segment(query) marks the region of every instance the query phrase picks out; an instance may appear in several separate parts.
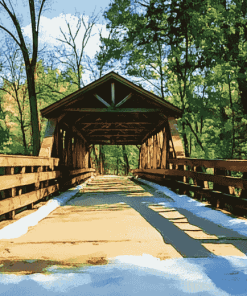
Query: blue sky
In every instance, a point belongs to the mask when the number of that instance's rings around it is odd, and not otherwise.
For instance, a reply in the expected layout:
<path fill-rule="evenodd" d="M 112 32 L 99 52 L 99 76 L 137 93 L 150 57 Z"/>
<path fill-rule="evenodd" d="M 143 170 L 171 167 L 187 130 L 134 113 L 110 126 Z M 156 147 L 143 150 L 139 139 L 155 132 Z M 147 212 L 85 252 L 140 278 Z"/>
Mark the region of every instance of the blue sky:
<path fill-rule="evenodd" d="M 103 13 L 110 4 L 111 0 L 93 0 L 87 1 L 69 0 L 60 1 L 62 0 L 46 0 L 41 19 L 40 28 L 40 44 L 39 48 L 40 50 L 44 42 L 47 45 L 59 45 L 55 39 L 61 37 L 59 28 L 61 27 L 65 32 L 67 28 L 65 23 L 65 19 L 71 22 L 72 32 L 78 20 L 72 17 L 76 13 L 82 14 L 90 16 L 94 10 L 96 14 L 99 14 L 99 20 L 93 32 L 93 36 L 87 46 L 86 53 L 92 57 L 100 47 L 98 47 L 99 41 L 98 33 L 102 28 L 105 32 Z M 28 0 L 11 0 L 12 5 L 19 20 L 25 37 L 31 37 L 30 15 L 29 11 Z M 0 23 L 16 36 L 17 35 L 11 21 L 7 16 L 6 10 L 5 12 L 0 5 Z M 3 30 L 0 29 L 0 39 L 9 34 L 3 34 Z M 80 38 L 78 38 L 78 46 L 80 43 Z M 9 1 L 6 1 L 9 8 Z"/>
<path fill-rule="evenodd" d="M 90 15 L 93 11 L 100 12 L 101 9 L 105 10 L 108 6 L 111 1 L 109 0 L 91 0 L 87 1 L 69 0 L 52 0 L 53 4 L 46 5 L 52 8 L 50 9 L 45 11 L 44 16 L 51 18 L 55 17 L 62 13 L 65 14 L 69 13 L 74 15 L 75 11 L 77 11 L 81 13 L 85 12 L 86 15 Z M 102 16 L 101 21 L 104 20 Z"/>

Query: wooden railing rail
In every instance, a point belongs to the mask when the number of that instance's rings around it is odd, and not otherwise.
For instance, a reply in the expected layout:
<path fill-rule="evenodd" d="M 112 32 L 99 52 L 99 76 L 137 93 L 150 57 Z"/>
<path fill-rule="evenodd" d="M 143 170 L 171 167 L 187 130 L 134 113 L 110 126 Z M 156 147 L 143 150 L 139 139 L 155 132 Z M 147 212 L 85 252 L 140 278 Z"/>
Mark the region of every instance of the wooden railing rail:
<path fill-rule="evenodd" d="M 68 171 L 68 174 L 67 179 L 64 184 L 65 187 L 68 187 L 72 185 L 73 184 L 79 184 L 81 181 L 86 179 L 94 175 L 96 171 L 94 168 L 87 168 L 83 169 L 77 169 Z"/>
<path fill-rule="evenodd" d="M 57 168 L 59 164 L 59 158 L 36 157 L 34 156 L 10 155 L 0 155 L 0 215 L 5 215 L 6 218 L 14 219 L 15 213 L 17 209 L 22 208 L 26 206 L 32 210 L 34 202 L 46 197 L 59 189 L 59 184 L 58 179 L 60 176 L 60 172 Z"/>
<path fill-rule="evenodd" d="M 68 187 L 90 177 L 94 174 L 95 170 L 90 168 L 69 170 L 68 168 L 61 169 L 59 166 L 59 158 L 52 158 L 37 156 L 39 157 L 17 155 L 0 155 L 0 216 L 4 214 L 6 218 L 13 219 L 15 216 L 16 210 L 27 206 L 27 208 L 32 209 L 34 202 L 44 198 L 64 187 Z"/>
<path fill-rule="evenodd" d="M 200 199 L 206 198 L 213 206 L 217 207 L 230 209 L 233 212 L 243 212 L 247 213 L 247 198 L 246 194 L 247 186 L 247 180 L 246 176 L 247 168 L 247 160 L 211 160 L 199 159 L 180 158 L 176 159 L 167 159 L 169 169 L 140 169 L 132 170 L 133 174 L 154 181 L 166 183 L 165 181 L 169 179 L 168 185 L 178 188 L 180 193 L 187 194 Z M 231 176 L 232 172 L 239 172 L 243 173 L 243 178 Z M 213 174 L 207 173 L 206 169 L 213 169 Z M 194 195 L 190 193 L 194 191 Z"/>

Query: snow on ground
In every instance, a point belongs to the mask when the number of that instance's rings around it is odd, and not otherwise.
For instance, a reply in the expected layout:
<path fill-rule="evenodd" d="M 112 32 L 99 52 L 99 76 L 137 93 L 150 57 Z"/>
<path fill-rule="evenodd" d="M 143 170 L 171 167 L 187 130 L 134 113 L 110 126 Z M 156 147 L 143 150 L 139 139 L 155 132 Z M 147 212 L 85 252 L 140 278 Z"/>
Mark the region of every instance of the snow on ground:
<path fill-rule="evenodd" d="M 225 256 L 213 256 L 209 258 L 187 258 L 160 260 L 144 253 L 142 256 L 121 256 L 110 259 L 109 264 L 104 265 L 65 269 L 55 266 L 47 267 L 47 273 L 43 274 L 22 275 L 6 274 L 0 274 L 0 295 L 8 296 L 23 295 L 49 296 L 58 295 L 87 295 L 109 296 L 128 295 L 143 296 L 150 295 L 154 296 L 165 295 L 179 296 L 190 295 L 209 296 L 214 295 L 221 296 L 236 295 L 247 296 L 247 257 Z M 247 222 L 229 217 L 221 212 L 206 208 L 204 204 L 198 202 L 184 195 L 178 195 L 167 188 L 144 180 L 138 179 L 144 183 L 150 185 L 174 200 L 174 202 L 160 202 L 160 198 L 158 203 L 167 206 L 185 209 L 199 216 L 236 231 L 247 236 Z M 82 186 L 77 186 L 47 203 L 41 210 L 18 221 L 0 231 L 0 238 L 18 237 L 27 232 L 28 227 L 35 225 L 58 206 L 63 204 L 79 191 Z"/>
<path fill-rule="evenodd" d="M 24 217 L 9 225 L 0 230 L 0 239 L 6 239 L 17 238 L 23 235 L 28 232 L 28 228 L 37 225 L 39 221 L 40 221 L 46 217 L 54 210 L 59 206 L 64 204 L 76 194 L 80 191 L 79 190 L 86 186 L 86 184 L 94 177 L 92 177 L 86 181 L 82 184 L 70 189 L 57 197 L 56 197 L 51 200 L 45 205 L 41 207 L 35 212 L 25 217 Z"/>
<path fill-rule="evenodd" d="M 169 207 L 172 207 L 185 209 L 198 216 L 218 224 L 224 227 L 235 231 L 242 235 L 247 236 L 247 221 L 237 218 L 233 218 L 219 211 L 214 210 L 207 207 L 202 203 L 195 200 L 191 198 L 186 195 L 179 195 L 175 193 L 171 190 L 164 186 L 159 185 L 149 181 L 139 178 L 137 180 L 154 188 L 159 192 L 163 193 L 174 200 L 174 202 L 160 202 L 156 203 Z"/>
<path fill-rule="evenodd" d="M 168 295 L 176 295 L 180 296 L 193 294 L 203 296 L 215 295 L 219 296 L 238 295 L 247 295 L 247 259 L 236 257 L 195 258 L 179 259 L 170 259 L 162 261 L 149 255 L 141 256 L 121 256 L 111 260 L 109 265 L 85 267 L 74 269 L 65 270 L 54 266 L 47 269 L 48 273 L 44 274 L 21 275 L 5 274 L 0 275 L 0 294 L 5 296 L 24 295 L 48 296 L 53 295 L 95 295 L 99 296 L 108 295 L 128 295 L 142 296 L 151 295 L 159 296 Z"/>

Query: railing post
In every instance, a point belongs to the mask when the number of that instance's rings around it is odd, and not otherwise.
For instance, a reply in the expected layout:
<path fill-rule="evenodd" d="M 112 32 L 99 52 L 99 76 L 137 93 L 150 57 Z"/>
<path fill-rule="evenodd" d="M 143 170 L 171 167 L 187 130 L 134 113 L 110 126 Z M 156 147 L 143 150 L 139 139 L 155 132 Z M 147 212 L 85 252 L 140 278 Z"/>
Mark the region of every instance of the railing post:
<path fill-rule="evenodd" d="M 195 186 L 201 186 L 199 187 L 204 188 L 204 181 L 202 180 L 198 180 L 195 178 L 193 178 L 193 182 Z M 201 194 L 197 191 L 196 190 L 194 194 L 194 198 L 195 198 L 201 201 L 202 201 L 203 197 L 202 198 L 202 194 Z M 203 172 L 203 170 L 201 166 L 194 166 L 193 169 L 193 171 L 198 173 Z"/>
<path fill-rule="evenodd" d="M 5 170 L 5 174 L 8 175 L 14 175 L 14 167 L 6 167 Z M 16 188 L 12 188 L 8 190 L 8 196 L 14 198 L 16 195 Z M 14 210 L 10 211 L 10 212 L 6 214 L 6 218 L 9 219 L 13 220 L 15 217 L 15 210 Z"/>
<path fill-rule="evenodd" d="M 20 173 L 21 174 L 25 174 L 26 170 L 26 167 L 22 167 Z M 18 194 L 19 195 L 21 195 L 23 191 L 23 187 L 21 187 L 20 189 L 19 187 Z"/>
<path fill-rule="evenodd" d="M 153 138 L 153 168 L 156 169 L 157 167 L 157 135 L 154 135 Z"/>
<path fill-rule="evenodd" d="M 225 186 L 220 184 L 213 184 L 213 189 L 214 191 L 218 191 L 224 193 L 229 194 L 229 190 L 228 187 Z M 222 197 L 220 198 L 216 198 L 215 204 L 216 206 L 214 207 L 224 208 L 225 206 L 225 202 Z M 214 175 L 219 175 L 226 176 L 226 170 L 217 168 L 214 168 Z"/>

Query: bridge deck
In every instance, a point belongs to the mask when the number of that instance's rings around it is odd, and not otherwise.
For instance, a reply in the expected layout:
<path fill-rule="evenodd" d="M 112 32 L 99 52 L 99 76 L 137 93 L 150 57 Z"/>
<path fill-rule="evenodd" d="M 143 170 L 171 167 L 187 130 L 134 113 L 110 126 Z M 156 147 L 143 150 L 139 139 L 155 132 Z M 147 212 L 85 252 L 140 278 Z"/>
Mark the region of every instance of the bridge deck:
<path fill-rule="evenodd" d="M 241 235 L 237 232 L 220 226 L 213 222 L 204 219 L 185 209 L 178 208 L 171 198 L 147 185 L 132 181 L 126 177 L 112 176 L 98 176 L 86 185 L 82 191 L 77 194 L 64 205 L 56 209 L 25 234 L 16 239 L 0 239 L 0 272 L 9 272 L 26 273 L 41 272 L 49 265 L 77 266 L 83 264 L 106 264 L 110 258 L 122 255 L 136 255 L 149 254 L 162 260 L 172 258 L 206 258 L 214 255 L 245 256 L 247 252 L 247 236 Z M 163 206 L 159 203 L 168 203 Z"/>

